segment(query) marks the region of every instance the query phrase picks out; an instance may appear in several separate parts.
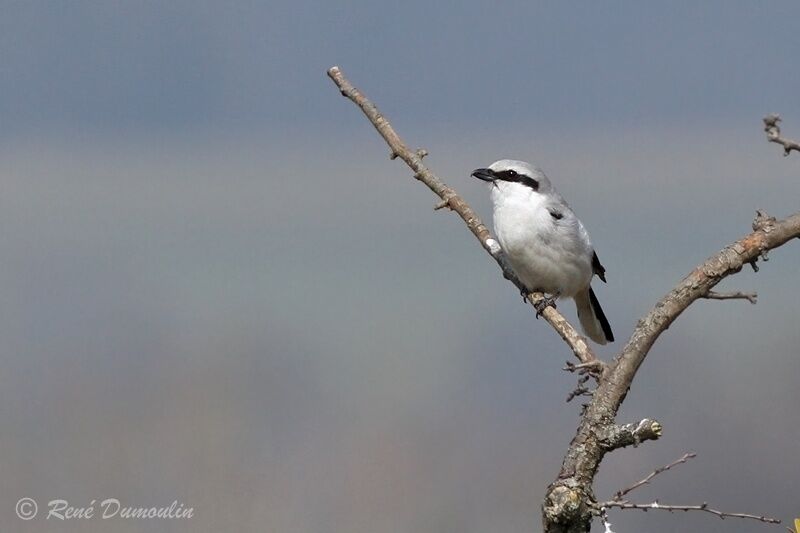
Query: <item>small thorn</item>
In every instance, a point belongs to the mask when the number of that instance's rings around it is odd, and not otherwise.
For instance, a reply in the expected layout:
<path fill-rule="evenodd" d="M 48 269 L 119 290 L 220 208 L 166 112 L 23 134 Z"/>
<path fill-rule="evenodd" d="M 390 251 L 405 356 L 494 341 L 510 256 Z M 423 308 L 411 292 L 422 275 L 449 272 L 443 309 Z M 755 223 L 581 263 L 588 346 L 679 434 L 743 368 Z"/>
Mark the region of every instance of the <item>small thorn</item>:
<path fill-rule="evenodd" d="M 434 206 L 434 210 L 438 210 L 442 209 L 446 207 L 450 209 L 452 209 L 449 204 L 449 200 L 442 200 L 442 201 L 438 203 Z"/>
<path fill-rule="evenodd" d="M 399 154 L 395 153 L 397 152 L 392 151 L 389 156 L 390 160 L 395 160 L 398 156 Z"/>
<path fill-rule="evenodd" d="M 755 259 L 749 262 L 754 272 L 759 272 L 759 268 L 757 264 Z"/>
<path fill-rule="evenodd" d="M 423 148 L 421 148 L 416 151 L 416 155 L 421 159 L 422 159 L 428 155 L 428 151 Z"/>

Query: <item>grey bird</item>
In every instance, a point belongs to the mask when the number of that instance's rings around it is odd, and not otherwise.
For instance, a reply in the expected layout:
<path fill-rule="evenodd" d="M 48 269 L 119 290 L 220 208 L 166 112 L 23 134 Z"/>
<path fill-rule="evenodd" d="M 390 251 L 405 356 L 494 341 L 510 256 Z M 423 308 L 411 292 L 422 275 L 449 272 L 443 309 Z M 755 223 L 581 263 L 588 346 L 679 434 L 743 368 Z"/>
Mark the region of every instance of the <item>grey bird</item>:
<path fill-rule="evenodd" d="M 599 260 L 584 226 L 541 170 L 526 162 L 506 159 L 494 162 L 487 168 L 476 169 L 471 175 L 488 183 L 493 207 L 494 230 L 500 245 L 517 277 L 527 289 L 552 295 L 546 302 L 553 304 L 556 298 L 565 297 L 573 298 L 576 302 L 578 318 L 585 334 L 599 345 L 614 342 L 614 337 L 610 325 L 591 287 L 591 280 L 595 274 L 605 283 L 605 270 Z"/>

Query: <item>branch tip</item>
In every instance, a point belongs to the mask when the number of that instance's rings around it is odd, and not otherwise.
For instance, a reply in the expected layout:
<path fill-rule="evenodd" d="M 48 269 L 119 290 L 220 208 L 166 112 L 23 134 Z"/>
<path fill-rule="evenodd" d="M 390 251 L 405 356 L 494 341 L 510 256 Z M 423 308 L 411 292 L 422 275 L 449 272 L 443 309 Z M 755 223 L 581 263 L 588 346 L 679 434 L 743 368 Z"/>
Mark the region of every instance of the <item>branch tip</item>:
<path fill-rule="evenodd" d="M 597 431 L 600 446 L 606 452 L 629 446 L 637 447 L 642 442 L 650 440 L 657 440 L 663 435 L 663 426 L 656 420 L 646 418 L 638 422 L 621 425 L 611 424 L 602 428 Z"/>
<path fill-rule="evenodd" d="M 800 143 L 793 140 L 782 137 L 779 124 L 781 121 L 780 115 L 772 113 L 763 118 L 764 128 L 768 141 L 781 145 L 784 150 L 784 157 L 789 155 L 792 150 L 800 151 Z"/>
<path fill-rule="evenodd" d="M 447 200 L 443 200 L 435 205 L 433 209 L 438 210 L 442 209 L 446 207 L 452 210 L 451 206 L 450 208 L 449 200 L 445 199 Z"/>
<path fill-rule="evenodd" d="M 757 293 L 753 292 L 747 293 L 739 291 L 731 292 L 719 292 L 710 290 L 702 297 L 705 299 L 722 300 L 743 299 L 748 301 L 753 305 L 757 304 Z"/>

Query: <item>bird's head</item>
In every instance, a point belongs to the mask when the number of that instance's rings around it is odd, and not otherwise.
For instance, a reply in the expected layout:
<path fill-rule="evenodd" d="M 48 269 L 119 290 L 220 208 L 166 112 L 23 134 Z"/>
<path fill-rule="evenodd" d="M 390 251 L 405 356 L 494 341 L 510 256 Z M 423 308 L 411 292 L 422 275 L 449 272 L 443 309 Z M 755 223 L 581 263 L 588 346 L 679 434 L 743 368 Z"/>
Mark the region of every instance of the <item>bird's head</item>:
<path fill-rule="evenodd" d="M 525 195 L 538 194 L 544 194 L 550 191 L 552 185 L 542 171 L 529 163 L 515 160 L 503 159 L 493 163 L 488 167 L 474 170 L 471 175 L 490 184 L 494 193 L 513 195 L 521 194 Z"/>

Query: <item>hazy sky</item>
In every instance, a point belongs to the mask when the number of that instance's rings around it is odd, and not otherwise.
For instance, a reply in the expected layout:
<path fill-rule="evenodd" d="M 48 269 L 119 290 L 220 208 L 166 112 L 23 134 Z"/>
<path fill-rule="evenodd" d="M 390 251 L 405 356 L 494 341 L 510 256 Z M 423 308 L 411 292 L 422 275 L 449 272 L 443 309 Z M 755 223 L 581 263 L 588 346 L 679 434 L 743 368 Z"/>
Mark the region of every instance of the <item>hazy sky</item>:
<path fill-rule="evenodd" d="M 0 28 L 0 249 L 4 250 L 0 277 L 0 406 L 0 518 L 16 531 L 273 531 L 282 533 L 529 532 L 540 528 L 540 503 L 577 425 L 579 405 L 563 403 L 576 380 L 559 369 L 571 355 L 557 336 L 527 308 L 455 215 L 431 210 L 436 200 L 388 150 L 354 105 L 339 96 L 324 71 L 335 63 L 380 106 L 409 144 L 429 149 L 428 164 L 490 220 L 488 193 L 468 173 L 504 156 L 536 161 L 587 224 L 609 279 L 595 287 L 619 342 L 597 351 L 608 359 L 621 347 L 639 317 L 698 262 L 748 231 L 756 208 L 780 217 L 798 210 L 800 158 L 765 142 L 760 117 L 772 111 L 784 115 L 786 135 L 800 137 L 797 2 L 550 3 L 116 2 L 67 2 L 4 2 Z M 725 282 L 725 288 L 759 291 L 759 302 L 698 302 L 661 338 L 640 372 L 620 416 L 622 423 L 652 416 L 666 427 L 662 440 L 612 454 L 603 464 L 595 491 L 602 499 L 692 449 L 699 457 L 641 490 L 635 500 L 711 504 L 720 509 L 776 515 L 788 524 L 799 514 L 797 445 L 800 358 L 796 288 L 800 246 L 790 244 L 773 252 L 758 274 L 746 271 Z M 190 521 L 136 520 L 45 521 L 46 502 L 60 498 L 80 507 L 110 497 L 135 506 L 163 506 L 177 500 L 196 510 Z M 612 512 L 614 531 L 777 531 L 782 528 L 698 515 Z M 22 496 L 38 500 L 41 516 L 25 523 L 13 509 Z M 559 307 L 573 319 L 571 302 Z"/>
<path fill-rule="evenodd" d="M 450 125 L 531 130 L 563 121 L 577 128 L 644 125 L 651 127 L 759 117 L 767 110 L 791 100 L 800 82 L 795 67 L 797 3 L 772 1 L 768 7 L 748 2 L 672 2 L 667 4 L 570 2 L 434 3 L 411 1 L 398 6 L 376 2 L 200 2 L 6 2 L 2 22 L 2 79 L 4 135 L 41 134 L 55 128 L 80 131 L 153 132 L 239 131 L 244 129 L 305 131 L 335 126 L 343 121 L 318 73 L 335 63 L 395 108 L 403 121 L 419 126 Z"/>

